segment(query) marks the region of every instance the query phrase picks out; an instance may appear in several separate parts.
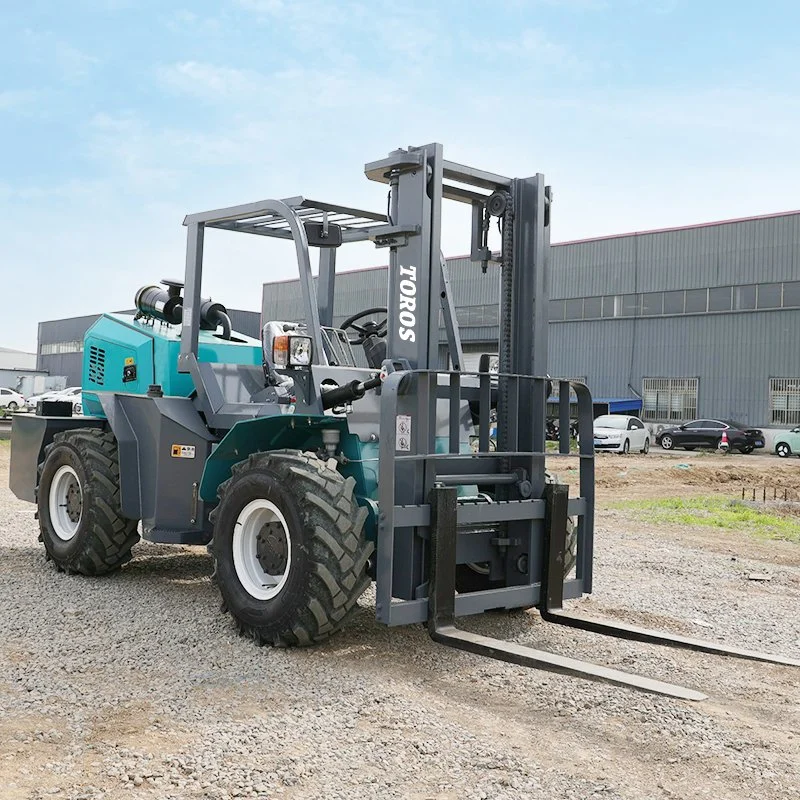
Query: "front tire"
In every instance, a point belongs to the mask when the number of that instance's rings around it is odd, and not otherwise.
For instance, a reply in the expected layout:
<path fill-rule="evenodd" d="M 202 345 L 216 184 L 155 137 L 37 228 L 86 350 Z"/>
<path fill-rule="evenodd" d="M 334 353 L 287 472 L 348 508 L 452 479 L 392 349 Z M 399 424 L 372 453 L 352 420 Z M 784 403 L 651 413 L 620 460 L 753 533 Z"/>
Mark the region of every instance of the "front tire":
<path fill-rule="evenodd" d="M 671 436 L 667 435 L 662 436 L 660 444 L 663 450 L 672 450 L 674 447 L 674 441 Z"/>
<path fill-rule="evenodd" d="M 627 438 L 623 444 L 622 450 L 622 454 L 626 455 L 629 454 L 630 450 L 630 442 Z"/>
<path fill-rule="evenodd" d="M 261 644 L 268 643 L 278 646 L 306 646 L 326 639 L 344 625 L 370 581 L 365 569 L 374 546 L 363 537 L 367 510 L 358 507 L 353 493 L 355 482 L 310 453 L 286 450 L 269 453 L 256 453 L 233 467 L 233 476 L 218 487 L 219 504 L 212 514 L 214 536 L 211 548 L 215 562 L 215 576 L 226 608 L 232 615 L 241 633 Z"/>
<path fill-rule="evenodd" d="M 87 575 L 101 575 L 117 569 L 131 559 L 131 549 L 139 540 L 137 529 L 138 521 L 125 518 L 121 515 L 117 446 L 113 433 L 96 429 L 76 429 L 55 435 L 53 443 L 45 449 L 45 458 L 41 465 L 37 497 L 41 540 L 48 555 L 60 570 Z"/>
<path fill-rule="evenodd" d="M 778 456 L 782 458 L 788 458 L 792 453 L 790 446 L 786 442 L 781 442 L 776 445 L 775 451 Z"/>

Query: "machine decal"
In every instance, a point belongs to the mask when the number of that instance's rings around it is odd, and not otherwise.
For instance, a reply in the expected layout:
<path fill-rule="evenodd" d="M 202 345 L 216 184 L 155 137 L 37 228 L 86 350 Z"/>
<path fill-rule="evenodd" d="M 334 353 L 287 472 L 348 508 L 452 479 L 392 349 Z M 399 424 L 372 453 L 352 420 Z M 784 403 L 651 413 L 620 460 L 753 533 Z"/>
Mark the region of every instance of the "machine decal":
<path fill-rule="evenodd" d="M 400 324 L 399 335 L 403 341 L 416 342 L 415 330 L 416 322 L 416 298 L 417 288 L 416 284 L 417 276 L 416 266 L 400 266 L 399 272 L 401 276 L 407 276 L 400 279 L 399 310 L 399 320 Z"/>
<path fill-rule="evenodd" d="M 196 450 L 195 446 L 176 444 L 172 444 L 171 449 L 171 456 L 174 458 L 194 459 L 196 454 Z"/>
<path fill-rule="evenodd" d="M 396 450 L 406 452 L 410 452 L 411 448 L 411 415 L 397 415 L 396 420 Z"/>

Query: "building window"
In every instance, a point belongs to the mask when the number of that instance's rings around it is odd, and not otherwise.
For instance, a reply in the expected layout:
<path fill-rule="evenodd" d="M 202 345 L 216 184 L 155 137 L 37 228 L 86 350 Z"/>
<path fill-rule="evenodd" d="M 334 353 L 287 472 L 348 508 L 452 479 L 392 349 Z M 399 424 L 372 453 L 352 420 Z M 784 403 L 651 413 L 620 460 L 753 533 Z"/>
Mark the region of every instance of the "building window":
<path fill-rule="evenodd" d="M 734 310 L 748 310 L 756 308 L 756 288 L 754 284 L 747 286 L 740 286 L 734 287 Z"/>
<path fill-rule="evenodd" d="M 642 294 L 642 303 L 641 312 L 642 316 L 654 316 L 661 315 L 663 310 L 663 293 L 659 292 L 654 293 L 648 293 Z"/>
<path fill-rule="evenodd" d="M 495 305 L 477 305 L 473 306 L 465 306 L 456 309 L 456 318 L 460 326 L 467 327 L 494 326 L 499 325 L 499 306 Z"/>
<path fill-rule="evenodd" d="M 583 308 L 584 319 L 599 319 L 602 315 L 602 297 L 588 297 L 584 299 L 584 310 Z"/>
<path fill-rule="evenodd" d="M 581 320 L 583 317 L 583 298 L 576 299 L 567 299 L 565 302 L 565 319 L 570 320 Z"/>
<path fill-rule="evenodd" d="M 758 285 L 757 300 L 757 308 L 761 309 L 766 308 L 780 308 L 782 296 L 782 283 L 766 283 Z"/>
<path fill-rule="evenodd" d="M 664 314 L 684 314 L 684 291 L 670 291 L 664 293 Z"/>
<path fill-rule="evenodd" d="M 787 282 L 783 284 L 783 307 L 796 307 L 800 306 L 800 281 L 796 282 Z"/>
<path fill-rule="evenodd" d="M 643 404 L 642 419 L 650 421 L 662 421 L 666 422 L 679 421 L 695 418 L 697 413 L 697 397 L 699 380 L 695 378 L 643 378 L 642 391 Z"/>
<path fill-rule="evenodd" d="M 50 343 L 45 343 L 40 346 L 39 352 L 41 356 L 74 353 L 79 353 L 83 352 L 83 340 L 79 341 L 60 342 Z"/>
<path fill-rule="evenodd" d="M 800 377 L 795 378 L 771 378 L 769 386 L 771 423 L 781 425 L 800 425 Z"/>
<path fill-rule="evenodd" d="M 640 299 L 640 295 L 634 294 L 626 294 L 619 297 L 621 304 L 618 316 L 639 316 Z"/>
<path fill-rule="evenodd" d="M 732 287 L 717 287 L 709 289 L 708 304 L 708 312 L 720 312 L 731 311 L 732 306 L 731 301 L 732 291 Z"/>
<path fill-rule="evenodd" d="M 698 290 L 687 290 L 685 294 L 685 314 L 698 313 L 705 313 L 707 310 L 707 289 L 700 289 Z"/>

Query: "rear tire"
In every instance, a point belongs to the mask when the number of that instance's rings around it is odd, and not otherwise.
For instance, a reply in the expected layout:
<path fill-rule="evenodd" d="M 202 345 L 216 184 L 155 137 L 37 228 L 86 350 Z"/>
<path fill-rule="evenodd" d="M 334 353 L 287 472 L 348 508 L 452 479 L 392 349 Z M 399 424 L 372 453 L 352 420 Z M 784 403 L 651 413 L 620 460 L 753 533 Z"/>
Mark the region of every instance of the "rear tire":
<path fill-rule="evenodd" d="M 778 456 L 782 458 L 788 458 L 792 453 L 790 446 L 784 442 L 779 442 L 776 446 L 775 451 Z"/>
<path fill-rule="evenodd" d="M 15 401 L 11 401 L 8 405 L 7 408 L 9 412 L 13 413 L 17 411 L 18 409 L 18 405 Z"/>
<path fill-rule="evenodd" d="M 375 546 L 363 537 L 367 510 L 358 507 L 353 493 L 355 483 L 312 454 L 285 450 L 268 453 L 256 453 L 233 467 L 233 476 L 218 487 L 219 504 L 211 516 L 215 528 L 211 549 L 215 562 L 215 575 L 226 609 L 231 613 L 240 632 L 261 644 L 268 643 L 277 646 L 306 646 L 328 638 L 345 624 L 370 582 L 366 566 Z"/>
<path fill-rule="evenodd" d="M 645 455 L 649 453 L 650 446 L 650 442 L 649 438 L 645 438 L 644 446 L 641 452 Z"/>
<path fill-rule="evenodd" d="M 97 429 L 76 429 L 55 435 L 53 443 L 46 448 L 44 460 L 40 465 L 37 495 L 40 536 L 48 556 L 60 570 L 87 575 L 101 575 L 117 569 L 131 559 L 131 549 L 139 540 L 137 529 L 138 521 L 125 518 L 121 515 L 117 445 L 113 433 Z"/>

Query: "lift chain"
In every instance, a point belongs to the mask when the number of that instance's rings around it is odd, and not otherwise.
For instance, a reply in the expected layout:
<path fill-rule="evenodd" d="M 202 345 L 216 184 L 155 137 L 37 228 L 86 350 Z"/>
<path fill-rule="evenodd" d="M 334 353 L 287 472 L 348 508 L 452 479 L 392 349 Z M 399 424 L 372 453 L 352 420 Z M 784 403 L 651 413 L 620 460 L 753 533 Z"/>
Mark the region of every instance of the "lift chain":
<path fill-rule="evenodd" d="M 513 226 L 514 218 L 513 199 L 510 193 L 505 192 L 505 207 L 502 219 L 501 265 L 501 294 L 499 357 L 499 372 L 504 373 L 512 373 L 512 334 L 511 327 L 513 292 Z M 498 388 L 498 406 L 504 409 L 508 409 L 508 381 L 500 378 Z M 498 425 L 498 449 L 502 451 L 510 449 L 507 439 L 507 425 Z"/>

